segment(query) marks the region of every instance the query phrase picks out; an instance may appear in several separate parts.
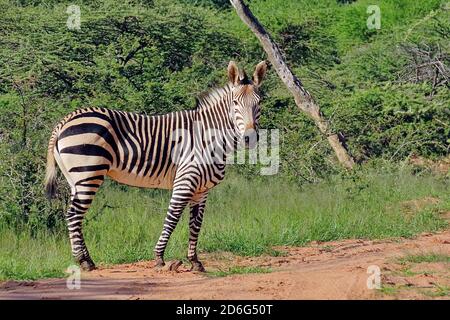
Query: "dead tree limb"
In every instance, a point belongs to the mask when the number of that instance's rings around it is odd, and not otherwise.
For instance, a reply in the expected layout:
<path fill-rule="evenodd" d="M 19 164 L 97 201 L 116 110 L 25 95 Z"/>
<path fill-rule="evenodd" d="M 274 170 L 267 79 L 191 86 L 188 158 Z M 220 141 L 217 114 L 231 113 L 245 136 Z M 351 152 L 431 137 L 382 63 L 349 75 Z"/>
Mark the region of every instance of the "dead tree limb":
<path fill-rule="evenodd" d="M 319 106 L 314 100 L 310 93 L 304 88 L 301 82 L 293 73 L 284 60 L 281 50 L 250 10 L 241 0 L 230 0 L 238 15 L 245 24 L 249 27 L 259 40 L 267 54 L 270 61 L 277 73 L 294 97 L 295 102 L 299 109 L 307 114 L 314 122 L 322 134 L 326 136 L 329 143 L 336 155 L 339 162 L 346 168 L 350 169 L 354 166 L 354 161 L 345 147 L 342 135 L 331 131 L 329 123 L 320 110 Z"/>

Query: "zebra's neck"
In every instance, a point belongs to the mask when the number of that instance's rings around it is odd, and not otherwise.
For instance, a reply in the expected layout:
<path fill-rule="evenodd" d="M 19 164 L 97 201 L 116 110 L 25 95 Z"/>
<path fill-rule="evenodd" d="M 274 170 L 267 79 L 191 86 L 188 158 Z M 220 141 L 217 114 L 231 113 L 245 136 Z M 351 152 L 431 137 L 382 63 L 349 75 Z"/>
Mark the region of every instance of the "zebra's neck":
<path fill-rule="evenodd" d="M 239 132 L 233 116 L 231 105 L 233 100 L 232 95 L 232 87 L 228 83 L 225 87 L 214 89 L 208 93 L 205 94 L 198 99 L 197 113 L 195 119 L 197 123 L 198 132 L 201 134 L 202 142 L 207 144 L 216 151 L 223 153 L 224 156 L 229 153 L 235 150 L 240 138 Z"/>

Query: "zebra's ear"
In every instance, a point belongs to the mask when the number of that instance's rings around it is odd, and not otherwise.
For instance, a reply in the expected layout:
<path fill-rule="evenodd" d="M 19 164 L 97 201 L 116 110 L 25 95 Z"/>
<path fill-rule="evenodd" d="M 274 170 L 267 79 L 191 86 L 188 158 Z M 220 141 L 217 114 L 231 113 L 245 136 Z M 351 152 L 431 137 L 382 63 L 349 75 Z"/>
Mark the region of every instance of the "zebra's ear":
<path fill-rule="evenodd" d="M 267 70 L 267 65 L 265 61 L 261 61 L 256 67 L 253 76 L 253 81 L 256 86 L 260 86 L 265 75 Z"/>
<path fill-rule="evenodd" d="M 234 85 L 238 84 L 239 80 L 239 70 L 235 62 L 234 61 L 230 61 L 228 67 L 227 72 L 228 70 L 228 77 L 230 82 Z"/>

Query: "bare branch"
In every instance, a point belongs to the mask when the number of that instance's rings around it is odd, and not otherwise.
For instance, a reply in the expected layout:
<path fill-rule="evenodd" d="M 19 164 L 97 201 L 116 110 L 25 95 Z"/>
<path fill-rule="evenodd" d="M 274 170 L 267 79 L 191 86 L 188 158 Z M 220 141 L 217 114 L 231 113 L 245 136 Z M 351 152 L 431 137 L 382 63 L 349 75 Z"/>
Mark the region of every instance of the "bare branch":
<path fill-rule="evenodd" d="M 331 130 L 329 123 L 322 113 L 318 105 L 315 101 L 312 96 L 304 87 L 301 81 L 295 76 L 290 68 L 287 64 L 279 47 L 269 34 L 264 28 L 246 5 L 240 0 L 230 0 L 238 15 L 241 19 L 252 31 L 261 43 L 268 56 L 268 58 L 280 78 L 294 97 L 295 102 L 299 109 L 307 114 L 314 122 L 322 134 L 326 136 L 330 145 L 334 151 L 340 163 L 345 167 L 351 169 L 354 164 L 354 160 L 349 154 L 342 139 L 343 135 L 334 133 Z"/>

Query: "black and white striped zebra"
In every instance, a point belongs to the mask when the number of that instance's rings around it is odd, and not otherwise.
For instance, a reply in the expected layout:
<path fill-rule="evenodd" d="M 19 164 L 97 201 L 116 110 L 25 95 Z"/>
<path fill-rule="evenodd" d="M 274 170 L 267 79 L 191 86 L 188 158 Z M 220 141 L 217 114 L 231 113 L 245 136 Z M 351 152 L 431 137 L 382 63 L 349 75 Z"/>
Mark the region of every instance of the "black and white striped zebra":
<path fill-rule="evenodd" d="M 66 116 L 53 130 L 49 143 L 47 160 L 46 187 L 49 195 L 53 196 L 55 192 L 56 162 L 71 187 L 70 205 L 66 215 L 73 255 L 84 270 L 91 270 L 95 268 L 84 241 L 82 230 L 82 220 L 95 195 L 107 176 L 118 182 L 139 187 L 173 189 L 172 195 L 161 235 L 155 247 L 156 266 L 164 266 L 164 252 L 168 241 L 179 220 L 184 208 L 190 205 L 190 231 L 188 255 L 193 270 L 200 271 L 205 270 L 197 257 L 196 248 L 206 202 L 209 190 L 220 182 L 224 176 L 226 154 L 233 150 L 238 143 L 245 143 L 247 147 L 252 147 L 257 139 L 257 133 L 260 114 L 258 89 L 266 72 L 266 63 L 262 62 L 258 64 L 251 79 L 231 61 L 228 67 L 229 82 L 225 87 L 213 90 L 200 98 L 196 109 L 155 116 L 149 116 L 102 108 L 88 108 L 76 111 Z"/>

